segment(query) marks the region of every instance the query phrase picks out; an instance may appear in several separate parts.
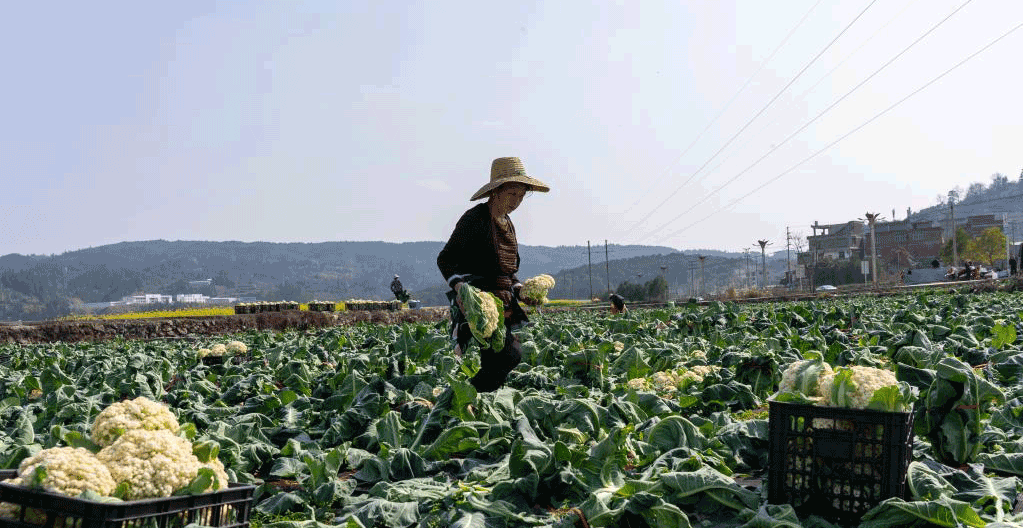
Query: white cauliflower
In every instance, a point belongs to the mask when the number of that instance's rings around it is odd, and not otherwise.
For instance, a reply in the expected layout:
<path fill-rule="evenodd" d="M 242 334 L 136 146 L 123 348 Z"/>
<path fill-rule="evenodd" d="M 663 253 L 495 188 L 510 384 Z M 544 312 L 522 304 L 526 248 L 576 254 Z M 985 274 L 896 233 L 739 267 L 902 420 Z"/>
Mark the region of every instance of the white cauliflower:
<path fill-rule="evenodd" d="M 42 450 L 34 455 L 22 460 L 18 469 L 18 477 L 7 482 L 16 485 L 27 486 L 33 483 L 36 469 L 45 468 L 46 475 L 39 483 L 46 491 L 76 497 L 88 490 L 107 497 L 116 489 L 116 484 L 107 467 L 92 453 L 85 448 L 55 447 Z"/>
<path fill-rule="evenodd" d="M 167 406 L 144 397 L 139 397 L 132 400 L 125 400 L 111 405 L 102 410 L 92 424 L 91 435 L 93 442 L 104 447 L 111 445 L 116 439 L 127 431 L 139 429 L 148 430 L 166 430 L 175 434 L 181 429 L 176 417 Z"/>
<path fill-rule="evenodd" d="M 530 301 L 528 304 L 542 305 L 548 302 L 547 296 L 548 290 L 555 286 L 555 279 L 550 275 L 546 274 L 542 274 L 531 278 L 523 282 L 523 286 L 519 294 L 520 298 Z"/>
<path fill-rule="evenodd" d="M 185 487 L 197 476 L 199 469 L 204 466 L 193 452 L 191 443 L 186 439 L 178 436 L 166 429 L 151 430 L 133 429 L 127 431 L 112 444 L 102 449 L 97 456 L 108 468 L 112 477 L 119 484 L 125 481 L 130 486 L 125 499 L 132 500 L 172 496 L 175 491 Z M 226 473 L 222 478 L 221 486 L 226 486 Z"/>
<path fill-rule="evenodd" d="M 245 354 L 248 350 L 247 346 L 241 341 L 234 340 L 227 343 L 226 347 L 226 351 L 235 354 Z"/>
<path fill-rule="evenodd" d="M 793 362 L 783 372 L 778 392 L 799 392 L 808 397 L 821 396 L 821 381 L 824 377 L 833 375 L 833 371 L 830 365 L 822 361 L 810 359 Z"/>
<path fill-rule="evenodd" d="M 820 391 L 823 397 L 823 405 L 852 408 L 866 408 L 875 391 L 884 387 L 898 386 L 899 382 L 894 374 L 890 371 L 869 367 L 854 365 L 853 366 L 839 367 L 833 372 L 820 377 Z M 851 371 L 851 376 L 836 386 L 835 382 L 837 374 Z"/>
<path fill-rule="evenodd" d="M 613 346 L 616 352 L 621 353 L 624 349 L 624 343 L 623 343 L 619 341 L 613 341 Z"/>
<path fill-rule="evenodd" d="M 211 356 L 220 357 L 226 355 L 228 351 L 228 347 L 221 343 L 216 343 L 210 348 L 201 348 L 197 351 L 197 355 L 200 359 L 206 357 Z"/>
<path fill-rule="evenodd" d="M 636 390 L 643 390 L 648 388 L 649 385 L 646 378 L 639 377 L 641 378 L 635 378 L 628 380 L 627 385 L 630 388 Z"/>
<path fill-rule="evenodd" d="M 225 467 L 219 459 L 213 459 L 204 463 L 200 462 L 200 466 L 210 468 L 214 473 L 217 480 L 215 484 L 217 492 L 228 488 L 228 477 L 225 470 Z M 215 491 L 211 489 L 210 491 Z"/>
<path fill-rule="evenodd" d="M 458 296 L 461 302 L 465 318 L 474 337 L 482 344 L 494 350 L 500 350 L 504 348 L 505 333 L 501 331 L 496 331 L 503 320 L 503 304 L 496 296 L 489 292 L 480 290 L 467 283 L 463 282 L 459 284 Z"/>

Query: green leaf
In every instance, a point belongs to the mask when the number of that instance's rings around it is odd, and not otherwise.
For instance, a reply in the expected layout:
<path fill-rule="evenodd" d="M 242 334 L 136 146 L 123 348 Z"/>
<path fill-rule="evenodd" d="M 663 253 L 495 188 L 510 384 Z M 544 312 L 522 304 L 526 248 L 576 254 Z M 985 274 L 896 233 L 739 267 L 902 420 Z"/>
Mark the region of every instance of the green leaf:
<path fill-rule="evenodd" d="M 174 491 L 172 495 L 176 496 L 185 495 L 198 495 L 204 493 L 211 488 L 216 480 L 216 476 L 212 469 L 205 467 L 201 467 L 198 471 L 196 476 L 184 487 Z"/>
<path fill-rule="evenodd" d="M 443 431 L 437 439 L 421 453 L 423 457 L 432 460 L 443 460 L 454 454 L 463 454 L 480 447 L 479 435 L 475 427 L 464 425 L 456 425 Z"/>
<path fill-rule="evenodd" d="M 220 451 L 220 446 L 218 442 L 211 440 L 205 440 L 193 443 L 192 447 L 193 455 L 194 453 L 201 463 L 206 463 L 217 459 Z"/>
<path fill-rule="evenodd" d="M 965 525 L 974 528 L 984 528 L 986 523 L 968 503 L 943 497 L 937 500 L 906 502 L 899 498 L 887 499 L 863 516 L 859 528 L 883 528 L 908 526 L 922 521 L 928 523 L 949 528 L 958 528 Z"/>
<path fill-rule="evenodd" d="M 1005 348 L 1015 342 L 1017 338 L 1017 333 L 1014 325 L 995 324 L 991 329 L 992 339 L 992 346 L 997 349 Z"/>

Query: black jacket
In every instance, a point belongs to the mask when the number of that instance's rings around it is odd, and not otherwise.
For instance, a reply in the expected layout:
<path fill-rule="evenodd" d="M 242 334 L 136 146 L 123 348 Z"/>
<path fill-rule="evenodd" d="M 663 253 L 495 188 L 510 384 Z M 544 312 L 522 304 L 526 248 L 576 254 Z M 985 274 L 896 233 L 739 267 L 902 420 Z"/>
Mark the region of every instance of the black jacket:
<path fill-rule="evenodd" d="M 492 220 L 487 203 L 483 202 L 466 211 L 459 220 L 448 241 L 439 254 L 437 260 L 438 267 L 444 278 L 450 285 L 453 279 L 468 280 L 471 285 L 486 291 L 497 292 L 497 277 L 505 274 L 500 267 L 494 240 Z M 512 309 L 512 316 L 505 322 L 510 325 L 517 325 L 527 320 L 525 313 L 519 305 L 512 290 L 512 306 L 506 308 Z M 511 280 L 512 285 L 519 283 L 516 274 L 507 275 Z M 521 260 L 517 250 L 516 271 Z M 514 233 L 514 226 L 510 227 Z"/>

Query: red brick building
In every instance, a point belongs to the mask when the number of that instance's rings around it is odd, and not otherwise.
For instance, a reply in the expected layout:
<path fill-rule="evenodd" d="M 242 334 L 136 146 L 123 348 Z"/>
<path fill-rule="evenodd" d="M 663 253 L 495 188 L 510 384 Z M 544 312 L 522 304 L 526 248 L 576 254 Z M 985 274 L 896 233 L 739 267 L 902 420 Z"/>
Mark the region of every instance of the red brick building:
<path fill-rule="evenodd" d="M 944 229 L 940 226 L 934 225 L 929 221 L 922 221 L 910 222 L 905 220 L 893 222 L 879 222 L 875 224 L 876 252 L 879 263 L 884 263 L 887 267 L 906 268 L 922 265 L 938 258 L 944 243 Z M 870 256 L 870 237 L 868 228 L 865 245 L 865 253 Z"/>

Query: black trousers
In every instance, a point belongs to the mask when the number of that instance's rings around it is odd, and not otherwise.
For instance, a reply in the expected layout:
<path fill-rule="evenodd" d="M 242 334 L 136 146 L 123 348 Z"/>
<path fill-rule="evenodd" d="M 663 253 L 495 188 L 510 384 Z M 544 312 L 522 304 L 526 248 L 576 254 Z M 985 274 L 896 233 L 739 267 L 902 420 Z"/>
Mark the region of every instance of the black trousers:
<path fill-rule="evenodd" d="M 505 347 L 498 352 L 490 348 L 480 348 L 481 367 L 478 372 L 469 381 L 478 392 L 491 392 L 501 387 L 506 380 L 508 375 L 521 362 L 522 354 L 520 341 L 512 332 L 506 325 Z M 456 327 L 457 343 L 460 349 L 464 352 L 473 340 L 472 334 L 467 322 L 463 322 Z"/>

